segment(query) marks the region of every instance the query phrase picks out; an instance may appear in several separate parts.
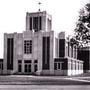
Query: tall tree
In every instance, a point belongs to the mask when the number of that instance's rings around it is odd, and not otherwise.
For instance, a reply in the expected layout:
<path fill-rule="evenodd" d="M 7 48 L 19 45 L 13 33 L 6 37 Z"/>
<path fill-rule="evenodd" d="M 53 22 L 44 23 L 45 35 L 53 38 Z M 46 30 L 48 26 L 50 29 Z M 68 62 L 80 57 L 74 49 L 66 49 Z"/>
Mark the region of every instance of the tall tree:
<path fill-rule="evenodd" d="M 75 35 L 74 38 L 71 39 L 71 43 L 76 44 L 80 46 L 82 46 L 90 44 L 90 3 L 89 3 L 87 4 L 86 4 L 84 8 L 80 10 L 80 13 L 78 21 L 76 25 L 76 27 L 74 31 L 75 31 Z"/>

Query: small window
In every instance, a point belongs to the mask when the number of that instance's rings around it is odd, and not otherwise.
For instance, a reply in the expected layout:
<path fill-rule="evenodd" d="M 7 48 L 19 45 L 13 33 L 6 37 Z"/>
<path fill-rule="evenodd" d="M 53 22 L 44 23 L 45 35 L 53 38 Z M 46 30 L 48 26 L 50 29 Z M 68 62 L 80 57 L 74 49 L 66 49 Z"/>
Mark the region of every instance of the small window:
<path fill-rule="evenodd" d="M 3 70 L 3 61 L 0 61 L 0 70 Z"/>
<path fill-rule="evenodd" d="M 58 69 L 62 69 L 60 67 L 60 63 L 58 63 Z"/>
<path fill-rule="evenodd" d="M 18 65 L 18 71 L 21 72 L 21 65 Z"/>
<path fill-rule="evenodd" d="M 62 70 L 62 62 L 55 62 L 54 65 L 54 70 Z"/>
<path fill-rule="evenodd" d="M 34 63 L 38 63 L 37 59 L 36 61 L 35 59 Z"/>
<path fill-rule="evenodd" d="M 31 72 L 31 65 L 28 66 L 28 71 Z"/>
<path fill-rule="evenodd" d="M 35 73 L 38 69 L 38 60 L 34 60 L 34 71 Z"/>
<path fill-rule="evenodd" d="M 54 63 L 54 70 L 57 70 L 57 63 Z"/>
<path fill-rule="evenodd" d="M 0 71 L 2 69 L 2 65 L 0 63 Z"/>
<path fill-rule="evenodd" d="M 35 66 L 34 64 L 34 71 L 36 72 L 38 69 L 37 63 Z"/>
<path fill-rule="evenodd" d="M 21 64 L 23 62 L 21 60 L 17 60 L 19 61 L 17 62 Z"/>
<path fill-rule="evenodd" d="M 27 71 L 27 65 L 25 65 L 25 69 L 24 69 L 26 73 Z"/>

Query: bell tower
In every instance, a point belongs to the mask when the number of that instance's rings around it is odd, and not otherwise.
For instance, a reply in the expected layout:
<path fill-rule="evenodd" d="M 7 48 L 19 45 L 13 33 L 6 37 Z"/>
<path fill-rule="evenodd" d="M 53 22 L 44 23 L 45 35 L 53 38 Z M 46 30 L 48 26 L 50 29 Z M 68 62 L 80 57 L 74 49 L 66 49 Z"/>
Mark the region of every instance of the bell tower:
<path fill-rule="evenodd" d="M 33 32 L 44 31 L 51 31 L 52 27 L 52 19 L 51 15 L 47 14 L 47 12 L 45 11 L 40 12 L 42 11 L 37 11 L 39 12 L 28 13 L 27 11 L 26 16 L 26 30 L 35 31 Z"/>

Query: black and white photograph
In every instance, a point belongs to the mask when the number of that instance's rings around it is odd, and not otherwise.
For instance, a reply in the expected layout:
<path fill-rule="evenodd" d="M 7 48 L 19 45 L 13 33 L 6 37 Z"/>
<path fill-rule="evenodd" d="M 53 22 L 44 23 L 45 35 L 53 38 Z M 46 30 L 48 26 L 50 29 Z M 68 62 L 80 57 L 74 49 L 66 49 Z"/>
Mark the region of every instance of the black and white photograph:
<path fill-rule="evenodd" d="M 90 90 L 90 0 L 0 0 L 0 90 Z"/>

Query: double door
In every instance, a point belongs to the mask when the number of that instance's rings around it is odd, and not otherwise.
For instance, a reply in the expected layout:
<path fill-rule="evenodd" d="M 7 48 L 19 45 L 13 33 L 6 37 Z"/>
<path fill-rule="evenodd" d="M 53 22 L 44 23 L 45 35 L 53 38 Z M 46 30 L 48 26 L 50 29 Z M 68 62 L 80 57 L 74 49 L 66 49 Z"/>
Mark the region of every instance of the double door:
<path fill-rule="evenodd" d="M 24 63 L 24 72 L 26 73 L 30 73 L 31 71 L 31 60 L 25 60 Z"/>
<path fill-rule="evenodd" d="M 31 71 L 31 64 L 30 63 L 26 63 L 24 68 L 26 73 L 30 73 Z"/>

